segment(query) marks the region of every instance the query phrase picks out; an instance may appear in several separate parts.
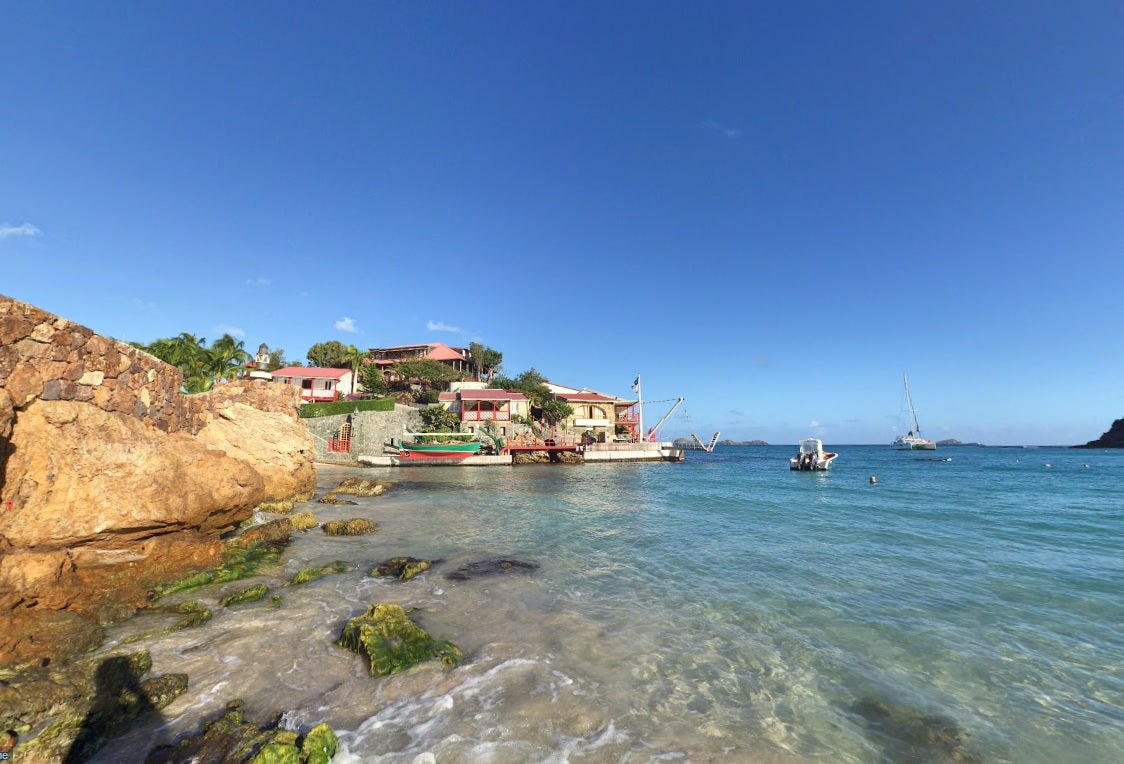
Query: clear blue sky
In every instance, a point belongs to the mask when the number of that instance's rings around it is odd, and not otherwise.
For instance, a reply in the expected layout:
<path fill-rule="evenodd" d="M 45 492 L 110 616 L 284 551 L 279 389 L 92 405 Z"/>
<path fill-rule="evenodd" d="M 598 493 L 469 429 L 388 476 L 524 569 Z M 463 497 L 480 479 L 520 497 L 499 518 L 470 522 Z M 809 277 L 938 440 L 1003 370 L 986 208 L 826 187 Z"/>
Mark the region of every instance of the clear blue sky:
<path fill-rule="evenodd" d="M 500 351 L 511 376 L 533 366 L 553 381 L 624 396 L 639 373 L 646 400 L 687 399 L 663 432 L 790 443 L 813 434 L 832 444 L 889 442 L 903 423 L 902 373 L 907 371 L 924 436 L 996 444 L 1074 444 L 1098 437 L 1124 410 L 1120 309 L 1124 279 L 1124 3 L 1118 2 L 638 2 L 312 2 L 8 3 L 0 24 L 0 291 L 120 339 L 146 342 L 187 331 L 211 340 L 229 331 L 253 350 L 262 342 L 300 360 L 313 343 L 334 339 L 361 347 L 479 341 Z M 653 402 L 645 419 L 660 417 L 671 403 Z"/>

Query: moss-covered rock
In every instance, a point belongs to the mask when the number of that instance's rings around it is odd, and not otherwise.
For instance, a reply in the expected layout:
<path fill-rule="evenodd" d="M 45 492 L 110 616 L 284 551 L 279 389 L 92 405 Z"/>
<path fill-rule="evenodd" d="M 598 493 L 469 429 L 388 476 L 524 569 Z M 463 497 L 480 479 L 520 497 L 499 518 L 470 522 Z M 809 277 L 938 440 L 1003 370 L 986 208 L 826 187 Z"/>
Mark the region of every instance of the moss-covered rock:
<path fill-rule="evenodd" d="M 355 477 L 344 479 L 332 492 L 334 494 L 351 495 L 365 497 L 370 497 L 382 495 L 388 488 L 392 487 L 392 483 L 381 481 L 376 481 Z"/>
<path fill-rule="evenodd" d="M 370 534 L 378 530 L 378 524 L 366 518 L 359 517 L 346 520 L 335 520 L 326 522 L 321 525 L 322 530 L 327 534 L 333 536 L 354 536 Z"/>
<path fill-rule="evenodd" d="M 233 547 L 247 547 L 268 544 L 288 544 L 293 530 L 291 520 L 287 518 L 280 518 L 248 527 L 237 537 L 229 542 Z"/>
<path fill-rule="evenodd" d="M 317 503 L 335 505 L 357 505 L 357 502 L 345 499 L 341 499 L 332 492 L 330 492 L 317 499 Z"/>
<path fill-rule="evenodd" d="M 241 706 L 241 700 L 228 703 L 226 712 L 204 726 L 202 734 L 184 739 L 175 746 L 161 746 L 152 750 L 145 760 L 146 764 L 180 764 L 185 761 L 225 762 L 244 762 L 258 749 L 271 739 L 275 724 L 264 727 L 246 721 Z"/>
<path fill-rule="evenodd" d="M 223 607 L 229 607 L 235 605 L 259 601 L 265 598 L 268 593 L 268 586 L 264 583 L 246 588 L 220 599 L 220 605 Z"/>
<path fill-rule="evenodd" d="M 267 501 L 258 505 L 257 510 L 268 513 L 283 514 L 288 514 L 294 511 L 295 506 L 295 502 L 291 500 L 281 500 L 279 501 Z"/>
<path fill-rule="evenodd" d="M 433 561 L 423 560 L 411 557 L 396 557 L 379 564 L 368 573 L 373 577 L 396 577 L 403 581 L 407 581 L 432 567 Z"/>
<path fill-rule="evenodd" d="M 241 701 L 231 701 L 222 716 L 206 724 L 201 735 L 185 739 L 175 746 L 162 746 L 150 751 L 145 764 L 180 764 L 185 761 L 207 762 L 213 764 L 326 764 L 337 751 L 339 739 L 327 724 L 316 725 L 303 739 L 297 732 L 278 728 L 277 718 L 265 725 L 257 725 L 246 721 L 241 708 Z"/>
<path fill-rule="evenodd" d="M 286 583 L 286 586 L 298 585 L 314 581 L 329 575 L 346 572 L 352 568 L 350 563 L 343 561 L 336 561 L 326 566 L 315 568 L 306 568 L 299 571 Z"/>
<path fill-rule="evenodd" d="M 339 646 L 368 657 L 371 675 L 384 675 L 405 670 L 418 663 L 437 658 L 448 667 L 457 666 L 463 658 L 462 652 L 452 642 L 436 640 L 411 621 L 405 610 L 399 605 L 391 603 L 382 603 L 371 606 L 363 615 L 350 619 L 345 625 L 337 642 Z"/>
<path fill-rule="evenodd" d="M 312 512 L 303 512 L 295 514 L 290 518 L 292 525 L 294 531 L 302 531 L 311 529 L 316 527 L 320 524 Z"/>
<path fill-rule="evenodd" d="M 327 723 L 322 723 L 309 731 L 305 737 L 301 746 L 301 755 L 305 764 L 327 764 L 338 751 L 338 737 Z"/>

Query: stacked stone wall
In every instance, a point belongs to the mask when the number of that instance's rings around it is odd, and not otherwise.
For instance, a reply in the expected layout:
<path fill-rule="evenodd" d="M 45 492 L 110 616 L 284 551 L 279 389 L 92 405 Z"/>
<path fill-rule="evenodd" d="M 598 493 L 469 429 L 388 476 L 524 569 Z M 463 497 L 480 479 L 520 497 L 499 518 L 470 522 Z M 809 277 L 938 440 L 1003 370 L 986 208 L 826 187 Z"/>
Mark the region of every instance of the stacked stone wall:
<path fill-rule="evenodd" d="M 89 329 L 25 303 L 0 295 L 0 388 L 6 390 L 13 409 L 22 410 L 36 400 L 61 400 L 88 403 L 105 411 L 127 415 L 166 432 L 186 432 L 193 435 L 217 416 L 219 411 L 235 402 L 297 420 L 299 389 L 286 385 L 275 385 L 261 379 L 219 384 L 209 393 L 187 396 L 181 392 L 183 378 L 180 370 L 131 345 L 95 333 Z"/>
<path fill-rule="evenodd" d="M 146 422 L 165 432 L 181 431 L 189 422 L 186 398 L 180 392 L 183 377 L 179 370 L 132 346 L 94 333 L 89 329 L 25 303 L 0 295 L 0 387 L 6 391 L 13 408 L 19 411 L 36 400 L 58 400 L 88 403 L 107 412 L 123 414 Z"/>

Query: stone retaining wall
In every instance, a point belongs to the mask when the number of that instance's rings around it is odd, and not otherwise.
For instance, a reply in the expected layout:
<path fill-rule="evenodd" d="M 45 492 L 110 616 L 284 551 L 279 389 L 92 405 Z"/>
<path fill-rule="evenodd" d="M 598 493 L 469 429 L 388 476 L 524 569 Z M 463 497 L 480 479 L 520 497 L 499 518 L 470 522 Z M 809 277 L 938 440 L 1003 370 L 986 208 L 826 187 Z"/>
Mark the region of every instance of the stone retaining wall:
<path fill-rule="evenodd" d="M 298 388 L 253 379 L 220 384 L 207 394 L 187 396 L 180 392 L 183 380 L 180 370 L 131 345 L 97 334 L 85 327 L 22 302 L 0 295 L 0 387 L 6 391 L 13 409 L 21 410 L 36 400 L 61 400 L 88 403 L 107 412 L 127 415 L 166 432 L 186 432 L 193 435 L 215 417 L 217 411 L 236 401 L 263 411 L 287 414 L 295 420 L 299 396 Z"/>
<path fill-rule="evenodd" d="M 347 420 L 348 415 L 344 414 L 312 418 L 304 420 L 313 436 L 317 459 L 321 461 L 352 461 L 359 455 L 383 455 L 383 445 L 403 437 L 404 429 L 419 430 L 424 423 L 415 408 L 399 404 L 392 412 L 368 411 L 352 413 L 351 452 L 346 454 L 328 453 L 328 440 L 335 438 L 341 427 Z"/>

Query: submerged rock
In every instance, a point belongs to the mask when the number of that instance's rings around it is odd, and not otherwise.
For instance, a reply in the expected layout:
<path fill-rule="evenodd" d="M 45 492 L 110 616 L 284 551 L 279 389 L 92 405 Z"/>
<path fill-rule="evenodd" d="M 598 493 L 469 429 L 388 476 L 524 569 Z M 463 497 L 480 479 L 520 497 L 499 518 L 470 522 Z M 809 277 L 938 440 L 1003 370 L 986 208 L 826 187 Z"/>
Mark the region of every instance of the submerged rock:
<path fill-rule="evenodd" d="M 152 611 L 175 614 L 183 616 L 179 620 L 164 628 L 132 636 L 123 640 L 124 645 L 149 638 L 173 633 L 204 624 L 211 620 L 213 616 L 212 611 L 195 600 L 182 602 L 174 605 L 154 605 L 148 609 Z"/>
<path fill-rule="evenodd" d="M 329 492 L 317 500 L 317 503 L 335 505 L 357 505 L 357 502 L 338 498 L 334 493 Z"/>
<path fill-rule="evenodd" d="M 216 764 L 291 762 L 295 764 L 326 764 L 335 754 L 338 748 L 338 738 L 327 724 L 318 724 L 303 737 L 296 732 L 278 728 L 279 718 L 265 725 L 258 725 L 247 721 L 242 710 L 242 701 L 236 700 L 227 704 L 227 709 L 223 715 L 206 724 L 200 735 L 188 738 L 173 746 L 161 746 L 152 750 L 145 760 L 145 764 L 180 764 L 187 761 L 204 762 Z"/>
<path fill-rule="evenodd" d="M 366 518 L 352 518 L 347 520 L 335 520 L 326 522 L 321 525 L 322 530 L 327 534 L 333 536 L 349 536 L 366 535 L 374 532 L 378 530 L 378 524 Z"/>
<path fill-rule="evenodd" d="M 384 493 L 393 484 L 381 481 L 374 481 L 355 477 L 344 479 L 335 489 L 329 493 L 367 497 L 378 496 Z"/>
<path fill-rule="evenodd" d="M 352 568 L 350 563 L 343 561 L 336 561 L 328 565 L 317 568 L 306 568 L 301 570 L 290 579 L 286 584 L 286 586 L 298 585 L 310 582 L 329 575 L 346 572 Z"/>
<path fill-rule="evenodd" d="M 446 667 L 457 666 L 463 658 L 462 652 L 452 642 L 436 640 L 411 621 L 405 610 L 399 605 L 391 603 L 381 603 L 371 606 L 363 615 L 352 618 L 346 623 L 338 640 L 338 645 L 368 658 L 371 675 L 384 675 L 405 670 L 418 663 L 439 658 Z"/>
<path fill-rule="evenodd" d="M 410 557 L 396 557 L 380 563 L 368 573 L 373 577 L 396 577 L 403 581 L 407 581 L 432 567 L 433 562 Z"/>
<path fill-rule="evenodd" d="M 231 595 L 221 598 L 219 604 L 223 607 L 228 607 L 244 603 L 255 602 L 265 598 L 268 593 L 268 586 L 263 583 L 239 591 Z"/>
<path fill-rule="evenodd" d="M 863 697 L 851 706 L 850 710 L 863 721 L 869 735 L 881 745 L 889 760 L 902 761 L 951 762 L 955 764 L 979 764 L 983 761 L 969 751 L 963 739 L 963 735 L 956 722 L 950 718 L 926 712 L 906 704 L 893 704 L 874 697 Z"/>
<path fill-rule="evenodd" d="M 490 559 L 469 563 L 446 575 L 447 580 L 461 581 L 488 576 L 520 572 L 527 573 L 538 570 L 540 566 L 536 562 L 518 560 L 513 558 L 498 557 Z"/>

